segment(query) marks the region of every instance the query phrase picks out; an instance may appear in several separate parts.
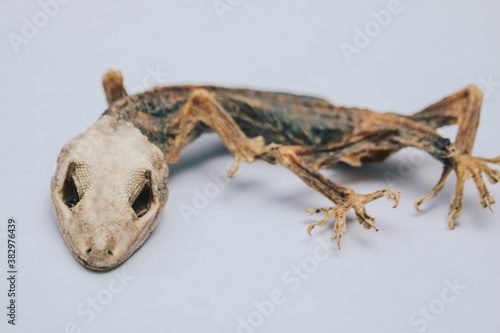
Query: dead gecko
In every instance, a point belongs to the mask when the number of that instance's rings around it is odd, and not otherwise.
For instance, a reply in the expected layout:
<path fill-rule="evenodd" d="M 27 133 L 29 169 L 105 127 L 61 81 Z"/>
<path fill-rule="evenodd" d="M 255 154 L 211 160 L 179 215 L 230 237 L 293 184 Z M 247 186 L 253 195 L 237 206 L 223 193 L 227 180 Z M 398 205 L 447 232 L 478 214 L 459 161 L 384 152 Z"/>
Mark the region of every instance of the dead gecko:
<path fill-rule="evenodd" d="M 375 228 L 375 218 L 368 215 L 364 205 L 384 196 L 398 204 L 400 191 L 386 189 L 369 194 L 361 194 L 335 183 L 319 173 L 319 169 L 335 166 L 340 161 L 357 167 L 368 162 L 382 162 L 393 153 L 405 147 L 414 147 L 424 150 L 443 163 L 444 167 L 441 178 L 430 194 L 419 199 L 415 205 L 418 211 L 420 205 L 437 194 L 453 169 L 457 177 L 456 191 L 449 211 L 448 224 L 451 229 L 463 210 L 464 182 L 472 177 L 477 185 L 481 206 L 490 208 L 495 200 L 489 193 L 482 177 L 483 171 L 491 183 L 500 182 L 500 171 L 490 169 L 486 163 L 500 164 L 500 157 L 490 159 L 471 156 L 481 111 L 482 94 L 476 86 L 470 86 L 410 116 L 335 106 L 322 99 L 291 94 L 207 86 L 181 86 L 161 87 L 127 97 L 121 72 L 109 71 L 102 80 L 109 107 L 94 125 L 65 145 L 58 158 L 56 171 L 51 183 L 51 196 L 56 217 L 66 243 L 77 260 L 86 267 L 96 270 L 108 270 L 124 262 L 146 239 L 156 225 L 168 198 L 167 180 L 168 164 L 177 162 L 181 149 L 204 133 L 215 131 L 236 160 L 227 173 L 230 178 L 237 172 L 240 161 L 252 162 L 262 160 L 274 164 L 278 162 L 300 177 L 305 183 L 335 203 L 332 208 L 308 209 L 308 213 L 326 213 L 325 218 L 308 226 L 308 234 L 315 226 L 323 226 L 331 219 L 335 218 L 333 239 L 339 244 L 346 231 L 346 215 L 352 208 L 359 222 L 365 229 Z M 454 143 L 438 134 L 436 128 L 458 123 L 458 134 Z"/>

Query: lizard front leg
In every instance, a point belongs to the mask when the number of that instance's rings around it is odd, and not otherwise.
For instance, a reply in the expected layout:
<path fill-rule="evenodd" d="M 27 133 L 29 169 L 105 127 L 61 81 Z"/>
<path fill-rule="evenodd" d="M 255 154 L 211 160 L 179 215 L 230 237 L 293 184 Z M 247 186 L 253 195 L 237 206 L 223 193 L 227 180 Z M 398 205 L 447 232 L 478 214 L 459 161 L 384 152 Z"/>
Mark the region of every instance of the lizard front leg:
<path fill-rule="evenodd" d="M 326 209 L 308 209 L 308 213 L 327 213 L 327 217 L 320 222 L 310 225 L 308 229 L 309 234 L 314 227 L 324 225 L 331 217 L 336 217 L 335 228 L 335 236 L 331 239 L 336 239 L 340 249 L 340 238 L 345 234 L 345 216 L 349 210 L 353 209 L 361 225 L 366 229 L 375 228 L 375 219 L 368 215 L 364 205 L 384 196 L 394 201 L 397 207 L 400 195 L 399 191 L 383 190 L 367 195 L 359 194 L 352 190 L 336 184 L 317 172 L 316 167 L 308 160 L 299 154 L 315 154 L 314 147 L 292 146 L 286 146 L 275 144 L 265 145 L 263 137 L 248 138 L 228 113 L 215 99 L 210 93 L 202 89 L 198 89 L 193 92 L 177 120 L 174 126 L 177 130 L 176 137 L 169 153 L 168 163 L 177 162 L 181 148 L 190 141 L 190 135 L 201 122 L 213 129 L 221 138 L 226 147 L 235 155 L 235 161 L 233 165 L 228 171 L 228 176 L 234 176 L 240 161 L 253 162 L 258 158 L 271 162 L 277 161 L 299 176 L 305 183 L 330 199 L 337 206 Z"/>
<path fill-rule="evenodd" d="M 306 210 L 309 214 L 318 213 L 326 213 L 325 218 L 318 222 L 309 225 L 308 230 L 309 236 L 314 227 L 319 226 L 324 226 L 330 219 L 335 218 L 334 230 L 335 234 L 331 240 L 337 240 L 338 247 L 340 250 L 340 240 L 346 231 L 346 214 L 353 209 L 359 222 L 363 228 L 368 229 L 374 228 L 377 232 L 378 230 L 375 225 L 375 219 L 368 214 L 364 205 L 379 198 L 385 197 L 394 202 L 394 209 L 399 204 L 400 192 L 393 190 L 380 190 L 370 194 L 360 194 L 350 189 L 337 184 L 327 178 L 311 167 L 304 156 L 315 154 L 314 148 L 293 146 L 276 146 L 272 153 L 278 162 L 289 169 L 303 180 L 306 184 L 319 192 L 336 204 L 335 207 L 317 209 L 311 208 Z"/>
<path fill-rule="evenodd" d="M 233 155 L 235 159 L 231 168 L 227 170 L 227 177 L 233 177 L 238 170 L 240 161 L 243 160 L 249 163 L 254 162 L 258 156 L 262 155 L 270 151 L 270 146 L 266 146 L 262 136 L 258 136 L 254 138 L 248 138 L 233 119 L 215 99 L 209 92 L 203 89 L 196 89 L 191 95 L 174 125 L 178 130 L 172 147 L 169 153 L 168 160 L 169 163 L 174 163 L 178 160 L 181 149 L 190 141 L 190 135 L 199 123 L 203 123 L 213 129 L 220 137 L 224 144 Z"/>

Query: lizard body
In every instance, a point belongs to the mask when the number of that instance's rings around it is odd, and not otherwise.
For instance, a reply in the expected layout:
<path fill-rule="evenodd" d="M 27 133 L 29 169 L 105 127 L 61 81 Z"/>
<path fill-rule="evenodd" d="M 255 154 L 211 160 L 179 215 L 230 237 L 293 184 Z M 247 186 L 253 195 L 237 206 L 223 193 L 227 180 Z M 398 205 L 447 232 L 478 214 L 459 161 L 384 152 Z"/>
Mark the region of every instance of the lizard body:
<path fill-rule="evenodd" d="M 241 160 L 252 162 L 259 159 L 272 163 L 280 163 L 300 177 L 305 183 L 330 199 L 336 206 L 324 209 L 308 209 L 309 213 L 326 213 L 326 217 L 319 222 L 309 225 L 308 232 L 335 217 L 334 236 L 338 243 L 345 232 L 345 215 L 352 208 L 361 225 L 367 229 L 375 228 L 375 219 L 367 214 L 364 204 L 384 196 L 398 203 L 399 191 L 383 190 L 364 195 L 337 184 L 320 174 L 318 170 L 343 162 L 356 166 L 369 162 L 381 162 L 393 153 L 405 147 L 421 148 L 444 163 L 442 178 L 431 193 L 417 201 L 416 208 L 440 191 L 452 170 L 456 171 L 458 181 L 448 220 L 451 229 L 462 210 L 463 184 L 467 178 L 474 178 L 479 191 L 481 204 L 487 208 L 494 202 L 482 180 L 483 171 L 492 183 L 500 181 L 500 173 L 487 167 L 487 163 L 500 163 L 500 158 L 493 159 L 475 158 L 470 156 L 478 125 L 482 94 L 476 87 L 471 86 L 411 116 L 376 112 L 364 109 L 335 106 L 320 98 L 281 93 L 207 86 L 178 86 L 157 88 L 132 96 L 127 96 L 120 72 L 109 71 L 103 80 L 109 107 L 95 124 L 85 132 L 68 143 L 61 152 L 52 185 L 52 200 L 59 226 L 72 253 L 86 267 L 99 270 L 112 268 L 126 260 L 144 241 L 155 226 L 168 198 L 167 182 L 168 164 L 176 162 L 183 147 L 207 132 L 215 131 L 235 157 L 235 163 L 228 171 L 228 176 L 234 176 Z M 459 124 L 458 135 L 454 143 L 438 134 L 435 129 L 450 124 Z"/>
<path fill-rule="evenodd" d="M 277 144 L 291 146 L 306 146 L 317 147 L 345 142 L 356 135 L 398 130 L 400 136 L 411 136 L 412 129 L 419 126 L 414 122 L 410 122 L 406 116 L 388 113 L 380 113 L 364 109 L 334 106 L 325 100 L 315 97 L 245 89 L 234 89 L 210 86 L 174 86 L 170 87 L 160 87 L 122 99 L 112 105 L 104 114 L 113 115 L 121 119 L 129 121 L 145 135 L 167 155 L 174 142 L 179 129 L 177 121 L 194 90 L 208 92 L 222 107 L 248 138 L 263 137 L 265 144 Z M 426 139 L 434 145 L 436 149 L 433 153 L 439 156 L 448 154 L 446 147 L 451 142 L 433 131 L 424 129 L 420 135 L 428 135 Z M 382 152 L 386 153 L 363 156 L 365 162 L 372 161 L 380 162 L 393 152 L 399 149 L 400 145 L 387 143 L 379 146 L 379 149 L 366 153 Z M 186 145 L 205 133 L 213 130 L 201 122 L 190 134 Z M 362 161 L 354 161 L 344 158 L 344 162 L 360 166 Z"/>

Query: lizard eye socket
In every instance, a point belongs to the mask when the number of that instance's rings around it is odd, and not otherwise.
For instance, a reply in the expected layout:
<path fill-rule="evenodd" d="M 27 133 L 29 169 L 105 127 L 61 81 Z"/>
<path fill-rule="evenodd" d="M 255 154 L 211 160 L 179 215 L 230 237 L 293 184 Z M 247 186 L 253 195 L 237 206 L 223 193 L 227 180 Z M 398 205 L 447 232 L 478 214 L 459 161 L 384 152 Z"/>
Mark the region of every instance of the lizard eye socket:
<path fill-rule="evenodd" d="M 75 163 L 71 162 L 69 166 L 61 193 L 61 197 L 67 207 L 71 209 L 80 201 L 80 197 L 78 193 L 77 187 L 73 178 L 73 174 L 75 169 Z"/>
<path fill-rule="evenodd" d="M 145 174 L 146 181 L 144 185 L 135 199 L 131 205 L 137 217 L 139 218 L 145 215 L 149 210 L 151 206 L 153 200 L 153 196 L 151 186 L 151 172 L 147 171 Z"/>

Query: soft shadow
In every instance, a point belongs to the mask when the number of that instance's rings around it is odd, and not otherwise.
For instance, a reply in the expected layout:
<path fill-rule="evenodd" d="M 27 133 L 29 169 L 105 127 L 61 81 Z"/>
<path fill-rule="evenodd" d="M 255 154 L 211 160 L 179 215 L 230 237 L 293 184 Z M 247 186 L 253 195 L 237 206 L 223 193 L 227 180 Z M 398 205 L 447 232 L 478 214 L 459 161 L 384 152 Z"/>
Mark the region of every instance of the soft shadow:
<path fill-rule="evenodd" d="M 212 158 L 226 155 L 228 156 L 230 155 L 225 146 L 220 142 L 215 144 L 209 145 L 202 149 L 198 146 L 199 147 L 188 147 L 189 151 L 183 151 L 177 163 L 169 165 L 169 176 L 175 176 L 175 174 L 182 172 L 186 170 L 192 169 L 209 160 Z"/>

